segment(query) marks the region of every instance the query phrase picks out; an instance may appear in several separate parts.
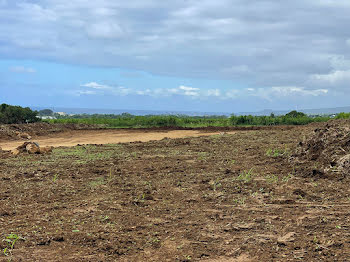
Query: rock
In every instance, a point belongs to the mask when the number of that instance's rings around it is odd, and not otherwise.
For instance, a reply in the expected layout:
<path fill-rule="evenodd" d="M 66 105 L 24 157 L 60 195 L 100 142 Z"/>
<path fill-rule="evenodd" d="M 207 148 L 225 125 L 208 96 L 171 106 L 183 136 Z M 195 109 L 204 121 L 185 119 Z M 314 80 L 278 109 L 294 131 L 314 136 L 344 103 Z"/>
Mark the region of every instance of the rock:
<path fill-rule="evenodd" d="M 280 245 L 287 245 L 288 243 L 293 242 L 295 241 L 295 237 L 296 233 L 294 232 L 290 232 L 285 235 L 281 237 L 280 236 L 277 240 L 277 243 Z"/>
<path fill-rule="evenodd" d="M 16 149 L 14 149 L 11 151 L 12 155 L 16 156 L 20 154 L 20 149 L 19 151 L 16 147 Z"/>
<path fill-rule="evenodd" d="M 38 143 L 34 142 L 24 142 L 24 143 L 16 148 L 17 149 L 12 150 L 12 154 L 15 155 L 22 154 L 20 153 L 38 154 L 44 154 L 52 152 L 53 148 L 52 146 L 43 147 L 41 148 Z"/>
<path fill-rule="evenodd" d="M 28 145 L 27 143 L 26 150 L 27 152 L 31 154 L 37 154 L 41 153 L 39 145 L 36 143 L 29 143 Z"/>
<path fill-rule="evenodd" d="M 51 153 L 53 149 L 53 147 L 51 146 L 47 146 L 45 147 L 41 147 L 40 150 L 41 155 L 42 154 Z"/>

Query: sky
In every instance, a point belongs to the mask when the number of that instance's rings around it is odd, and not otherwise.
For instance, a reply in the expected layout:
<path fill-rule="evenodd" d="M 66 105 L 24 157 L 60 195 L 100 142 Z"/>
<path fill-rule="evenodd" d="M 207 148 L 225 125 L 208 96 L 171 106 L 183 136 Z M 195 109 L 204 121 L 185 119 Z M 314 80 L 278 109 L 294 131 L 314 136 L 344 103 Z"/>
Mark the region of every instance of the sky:
<path fill-rule="evenodd" d="M 346 0 L 249 0 L 126 0 L 0 0 L 0 102 L 25 106 L 124 109 L 135 110 L 161 110 L 217 112 L 251 112 L 266 109 L 274 110 L 320 108 L 349 106 L 350 60 L 350 1 Z"/>

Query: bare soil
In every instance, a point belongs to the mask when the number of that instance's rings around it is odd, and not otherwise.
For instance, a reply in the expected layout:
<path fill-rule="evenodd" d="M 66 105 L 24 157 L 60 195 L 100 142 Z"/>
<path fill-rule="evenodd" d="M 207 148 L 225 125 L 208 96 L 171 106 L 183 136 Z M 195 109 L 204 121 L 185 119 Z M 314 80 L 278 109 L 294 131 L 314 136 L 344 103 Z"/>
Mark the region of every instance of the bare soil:
<path fill-rule="evenodd" d="M 12 232 L 26 239 L 17 241 L 8 257 L 1 254 L 0 259 L 16 261 L 203 261 L 220 262 L 247 261 L 350 261 L 350 192 L 348 176 L 307 176 L 303 170 L 308 166 L 322 166 L 325 158 L 311 158 L 301 156 L 299 142 L 309 144 L 308 136 L 315 140 L 314 129 L 325 129 L 320 123 L 301 127 L 274 127 L 255 130 L 236 130 L 231 134 L 220 134 L 221 130 L 207 130 L 209 136 L 185 138 L 166 138 L 159 141 L 134 142 L 100 145 L 85 145 L 55 148 L 52 154 L 10 156 L 6 153 L 0 154 L 0 234 L 1 240 Z M 6 248 L 6 242 L 0 241 L 0 249 Z"/>
<path fill-rule="evenodd" d="M 215 132 L 196 130 L 144 130 L 122 129 L 104 129 L 100 130 L 74 130 L 59 132 L 61 133 L 38 136 L 35 140 L 40 146 L 52 146 L 54 147 L 65 146 L 69 147 L 78 145 L 91 144 L 101 144 L 122 143 L 139 141 L 140 142 L 145 142 L 153 140 L 160 140 L 166 138 L 180 138 L 189 137 L 208 136 L 222 133 L 217 131 Z M 14 140 L 10 141 L 6 140 L 0 140 L 0 146 L 4 150 L 12 150 L 23 144 L 23 139 L 19 140 Z M 229 131 L 226 133 L 232 133 L 236 131 Z"/>

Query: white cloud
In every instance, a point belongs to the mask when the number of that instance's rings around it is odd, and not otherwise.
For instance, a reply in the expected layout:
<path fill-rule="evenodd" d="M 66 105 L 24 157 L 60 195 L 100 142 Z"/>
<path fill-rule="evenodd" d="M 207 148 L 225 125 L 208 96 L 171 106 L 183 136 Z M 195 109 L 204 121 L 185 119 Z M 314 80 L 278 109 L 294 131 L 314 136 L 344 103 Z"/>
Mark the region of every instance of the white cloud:
<path fill-rule="evenodd" d="M 224 96 L 221 98 L 226 99 L 234 99 L 239 97 L 240 93 L 240 92 L 241 91 L 237 90 L 232 89 L 234 90 L 230 90 L 226 92 L 225 92 Z"/>
<path fill-rule="evenodd" d="M 90 82 L 80 86 L 94 89 L 94 91 L 79 91 L 80 94 L 89 94 L 93 95 L 102 94 L 107 94 L 117 96 L 136 95 L 141 96 L 164 97 L 168 97 L 176 95 L 179 96 L 189 97 L 193 99 L 204 99 L 213 98 L 226 100 L 229 99 L 242 99 L 250 97 L 258 97 L 270 101 L 274 99 L 286 98 L 290 97 L 293 98 L 302 96 L 307 97 L 317 97 L 329 94 L 329 90 L 324 88 L 316 89 L 309 89 L 304 87 L 292 86 L 280 86 L 265 88 L 256 88 L 232 89 L 223 91 L 218 89 L 204 89 L 181 85 L 175 88 L 139 89 L 133 89 L 120 86 L 113 87 L 108 85 L 104 85 L 94 82 Z"/>
<path fill-rule="evenodd" d="M 178 89 L 186 91 L 198 91 L 201 89 L 197 88 L 189 87 L 181 85 L 181 86 L 178 87 Z"/>
<path fill-rule="evenodd" d="M 178 89 L 179 90 L 183 92 L 180 92 L 181 95 L 194 97 L 200 96 L 200 92 L 199 94 L 200 89 L 198 88 L 189 87 L 185 86 L 179 86 Z"/>
<path fill-rule="evenodd" d="M 216 97 L 220 97 L 221 95 L 221 91 L 218 89 L 209 89 L 205 95 L 210 97 L 211 96 Z"/>
<path fill-rule="evenodd" d="M 111 1 L 61 0 L 11 1 L 0 0 L 0 55 L 26 59 L 39 59 L 83 65 L 108 66 L 140 70 L 157 74 L 180 77 L 203 77 L 217 79 L 243 80 L 263 87 L 291 85 L 303 85 L 310 75 L 325 74 L 331 67 L 328 55 L 342 55 L 349 60 L 349 35 L 346 25 L 350 23 L 350 5 L 348 0 L 331 1 L 333 0 L 288 1 L 282 5 L 275 1 L 260 1 L 254 0 L 248 5 L 245 1 L 239 0 L 168 1 L 154 0 Z M 328 16 L 329 9 L 335 16 Z M 191 90 L 193 96 L 197 91 Z"/>
<path fill-rule="evenodd" d="M 311 80 L 316 81 L 322 82 L 327 84 L 332 85 L 340 84 L 346 82 L 350 85 L 350 70 L 343 71 L 339 70 L 335 71 L 334 71 L 328 74 L 316 74 L 311 76 Z"/>
<path fill-rule="evenodd" d="M 86 87 L 96 89 L 112 89 L 112 87 L 111 86 L 99 84 L 95 82 L 88 82 L 90 83 L 82 84 L 81 87 Z"/>
<path fill-rule="evenodd" d="M 30 67 L 16 66 L 12 66 L 14 67 L 10 67 L 9 69 L 11 72 L 20 73 L 36 73 L 36 70 Z"/>
<path fill-rule="evenodd" d="M 277 98 L 289 97 L 294 98 L 300 96 L 311 96 L 315 97 L 324 95 L 328 94 L 329 90 L 327 89 L 306 89 L 305 87 L 287 86 L 281 86 L 281 87 L 259 88 L 256 91 L 253 95 L 270 101 Z"/>

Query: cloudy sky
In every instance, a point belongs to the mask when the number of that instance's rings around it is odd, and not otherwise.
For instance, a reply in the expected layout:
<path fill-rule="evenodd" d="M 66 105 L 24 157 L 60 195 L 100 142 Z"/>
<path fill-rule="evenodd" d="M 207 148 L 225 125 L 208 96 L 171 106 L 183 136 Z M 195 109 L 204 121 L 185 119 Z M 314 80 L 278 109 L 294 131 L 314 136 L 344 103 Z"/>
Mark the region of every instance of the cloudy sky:
<path fill-rule="evenodd" d="M 30 106 L 55 106 L 124 109 L 209 111 L 226 112 L 254 111 L 266 109 L 322 108 L 326 107 L 349 106 L 350 60 L 350 0 L 249 0 L 127 0 L 0 0 L 0 102 Z"/>

